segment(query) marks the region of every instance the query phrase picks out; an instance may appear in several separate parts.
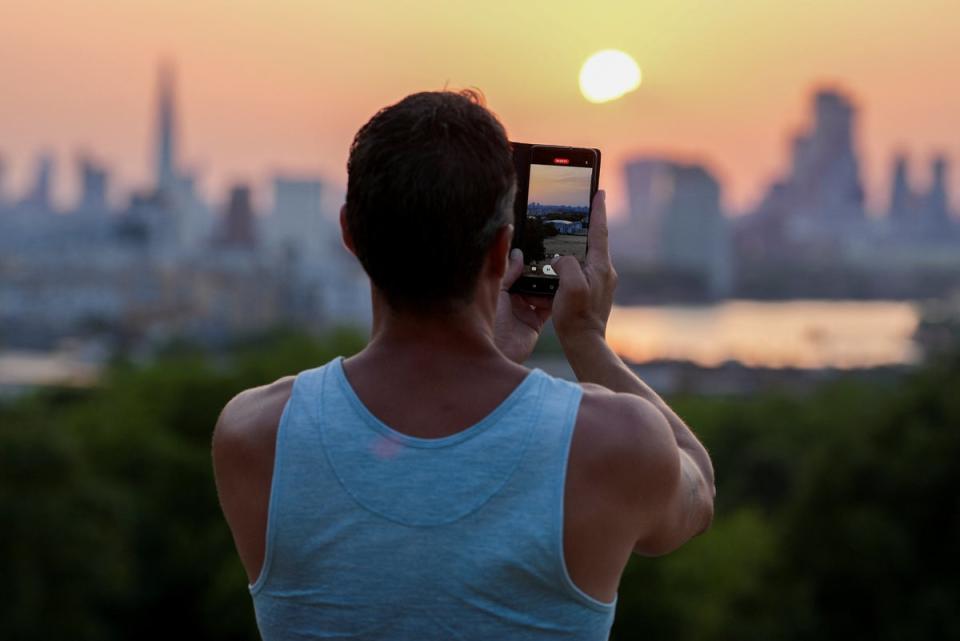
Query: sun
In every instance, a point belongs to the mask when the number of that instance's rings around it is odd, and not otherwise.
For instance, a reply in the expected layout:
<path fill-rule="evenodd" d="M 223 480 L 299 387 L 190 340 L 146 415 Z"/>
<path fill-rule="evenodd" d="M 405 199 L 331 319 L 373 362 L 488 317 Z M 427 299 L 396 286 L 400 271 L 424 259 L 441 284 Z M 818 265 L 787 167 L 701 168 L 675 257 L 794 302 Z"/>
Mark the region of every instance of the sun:
<path fill-rule="evenodd" d="M 580 71 L 579 80 L 580 89 L 584 97 L 589 101 L 595 103 L 602 103 L 617 99 L 638 88 L 641 82 L 641 72 L 639 67 L 632 57 L 622 51 L 611 49 L 606 49 L 593 54 L 584 63 Z"/>

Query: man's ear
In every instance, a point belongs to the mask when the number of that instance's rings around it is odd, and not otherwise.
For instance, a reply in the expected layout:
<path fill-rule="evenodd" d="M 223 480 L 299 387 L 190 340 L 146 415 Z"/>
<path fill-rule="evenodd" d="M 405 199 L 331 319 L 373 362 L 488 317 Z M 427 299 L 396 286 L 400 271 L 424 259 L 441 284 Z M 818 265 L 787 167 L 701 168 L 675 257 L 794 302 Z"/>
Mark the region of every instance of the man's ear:
<path fill-rule="evenodd" d="M 510 223 L 499 228 L 492 243 L 487 257 L 489 262 L 490 268 L 498 279 L 502 279 L 508 267 L 509 261 L 509 255 L 513 239 L 514 231 L 514 226 Z"/>
<path fill-rule="evenodd" d="M 356 256 L 355 246 L 346 219 L 346 212 L 347 210 L 345 202 L 341 207 L 340 211 L 339 220 L 340 224 L 342 241 L 347 250 L 353 255 Z"/>

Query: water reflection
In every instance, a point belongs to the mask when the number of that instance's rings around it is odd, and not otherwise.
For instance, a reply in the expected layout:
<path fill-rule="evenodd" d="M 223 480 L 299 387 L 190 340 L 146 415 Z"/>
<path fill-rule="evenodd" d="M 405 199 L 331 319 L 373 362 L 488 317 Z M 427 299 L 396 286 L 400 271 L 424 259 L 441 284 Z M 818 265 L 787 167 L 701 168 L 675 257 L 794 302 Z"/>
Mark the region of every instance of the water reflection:
<path fill-rule="evenodd" d="M 712 306 L 643 306 L 614 308 L 607 330 L 608 340 L 617 352 L 636 363 L 663 359 L 691 361 L 702 366 L 715 366 L 731 359 L 753 367 L 854 368 L 918 362 L 921 352 L 912 338 L 919 321 L 919 312 L 912 303 L 884 301 L 802 301 L 774 302 L 730 301 Z"/>

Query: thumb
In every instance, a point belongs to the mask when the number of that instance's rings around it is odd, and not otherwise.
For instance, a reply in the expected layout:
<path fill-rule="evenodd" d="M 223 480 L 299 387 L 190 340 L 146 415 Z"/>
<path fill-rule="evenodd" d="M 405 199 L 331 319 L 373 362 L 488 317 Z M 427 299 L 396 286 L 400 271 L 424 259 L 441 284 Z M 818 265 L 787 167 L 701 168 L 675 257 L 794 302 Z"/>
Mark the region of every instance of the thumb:
<path fill-rule="evenodd" d="M 507 269 L 504 274 L 502 281 L 502 288 L 507 289 L 512 286 L 522 273 L 524 263 L 522 250 L 518 248 L 513 248 L 509 255 L 509 260 Z"/>

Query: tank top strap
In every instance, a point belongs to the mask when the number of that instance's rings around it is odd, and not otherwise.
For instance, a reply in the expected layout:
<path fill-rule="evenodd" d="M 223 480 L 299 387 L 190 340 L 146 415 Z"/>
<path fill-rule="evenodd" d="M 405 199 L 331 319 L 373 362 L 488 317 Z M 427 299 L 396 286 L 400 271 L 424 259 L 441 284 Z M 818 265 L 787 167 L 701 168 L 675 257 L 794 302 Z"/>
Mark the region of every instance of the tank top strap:
<path fill-rule="evenodd" d="M 271 575 L 275 573 L 276 557 L 284 555 L 276 553 L 278 547 L 290 546 L 290 538 L 295 537 L 298 527 L 317 510 L 316 497 L 302 486 L 301 479 L 311 477 L 318 481 L 329 474 L 318 462 L 317 452 L 320 446 L 315 427 L 318 414 L 317 401 L 329 363 L 300 372 L 295 377 L 290 396 L 281 415 L 276 435 L 273 472 L 269 498 L 264 561 L 260 574 L 254 583 L 248 585 L 249 591 L 254 595 L 261 591 Z"/>

